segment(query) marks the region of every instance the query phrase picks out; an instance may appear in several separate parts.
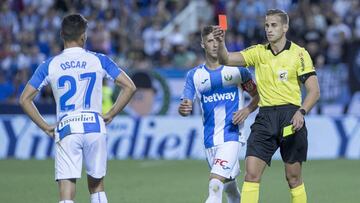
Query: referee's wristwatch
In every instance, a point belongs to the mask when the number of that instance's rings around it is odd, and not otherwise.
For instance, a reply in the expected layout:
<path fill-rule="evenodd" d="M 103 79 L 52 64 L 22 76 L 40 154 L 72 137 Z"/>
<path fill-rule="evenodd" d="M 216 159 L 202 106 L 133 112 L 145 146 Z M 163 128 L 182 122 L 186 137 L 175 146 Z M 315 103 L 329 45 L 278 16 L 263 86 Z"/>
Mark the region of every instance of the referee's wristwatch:
<path fill-rule="evenodd" d="M 302 108 L 298 109 L 298 110 L 304 117 L 307 113 L 306 110 Z"/>

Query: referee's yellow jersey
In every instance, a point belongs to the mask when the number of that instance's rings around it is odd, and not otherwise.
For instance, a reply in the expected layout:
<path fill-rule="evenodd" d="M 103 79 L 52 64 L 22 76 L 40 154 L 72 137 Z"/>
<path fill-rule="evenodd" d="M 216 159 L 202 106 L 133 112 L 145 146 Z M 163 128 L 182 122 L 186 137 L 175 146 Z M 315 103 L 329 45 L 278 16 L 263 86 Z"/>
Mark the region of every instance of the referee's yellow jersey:
<path fill-rule="evenodd" d="M 258 90 L 260 96 L 259 107 L 268 106 L 274 106 L 288 104 L 293 104 L 299 106 L 301 106 L 300 76 L 311 73 L 315 73 L 315 70 L 309 54 L 305 49 L 292 42 L 287 41 L 283 50 L 277 54 L 272 51 L 269 44 L 264 45 L 260 44 L 252 46 L 240 52 L 245 60 L 247 66 L 251 66 L 255 67 L 255 73 Z"/>

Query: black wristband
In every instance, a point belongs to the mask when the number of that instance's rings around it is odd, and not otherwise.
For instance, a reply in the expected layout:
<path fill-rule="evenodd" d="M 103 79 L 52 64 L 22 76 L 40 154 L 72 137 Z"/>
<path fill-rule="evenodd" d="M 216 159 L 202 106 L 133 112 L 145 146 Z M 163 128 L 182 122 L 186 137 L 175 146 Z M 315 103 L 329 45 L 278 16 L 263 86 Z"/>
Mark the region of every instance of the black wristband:
<path fill-rule="evenodd" d="M 301 108 L 297 110 L 303 115 L 304 116 L 305 116 L 307 112 L 305 111 L 307 110 Z"/>

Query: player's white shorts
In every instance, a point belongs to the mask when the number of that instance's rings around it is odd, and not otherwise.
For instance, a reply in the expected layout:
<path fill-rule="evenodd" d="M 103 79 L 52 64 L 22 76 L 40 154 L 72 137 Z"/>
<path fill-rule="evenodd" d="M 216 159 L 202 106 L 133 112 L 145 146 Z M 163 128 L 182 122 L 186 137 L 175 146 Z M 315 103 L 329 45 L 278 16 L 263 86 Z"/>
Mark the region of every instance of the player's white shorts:
<path fill-rule="evenodd" d="M 55 144 L 55 180 L 63 179 L 67 179 L 80 178 L 81 176 L 83 158 L 85 165 L 87 174 L 97 179 L 104 177 L 106 173 L 107 161 L 107 153 L 106 134 L 100 133 L 88 133 L 84 134 L 72 134 L 67 136 L 60 141 Z"/>
<path fill-rule="evenodd" d="M 240 172 L 239 159 L 239 151 L 241 146 L 242 146 L 240 142 L 232 141 L 231 141 L 209 148 L 205 149 L 206 156 L 211 172 L 211 173 L 219 175 L 228 179 L 233 179 L 237 176 L 238 176 Z"/>

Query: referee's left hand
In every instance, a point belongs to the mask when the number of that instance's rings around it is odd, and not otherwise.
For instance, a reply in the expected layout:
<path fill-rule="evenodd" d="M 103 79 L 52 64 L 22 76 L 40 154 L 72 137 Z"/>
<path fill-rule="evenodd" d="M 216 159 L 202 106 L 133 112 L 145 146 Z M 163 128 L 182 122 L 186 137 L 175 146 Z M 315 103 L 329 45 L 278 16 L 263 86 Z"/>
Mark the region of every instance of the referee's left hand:
<path fill-rule="evenodd" d="M 296 131 L 300 130 L 303 126 L 304 124 L 304 117 L 301 113 L 300 111 L 296 111 L 296 112 L 293 117 L 291 121 L 292 125 L 293 125 L 293 129 Z"/>

